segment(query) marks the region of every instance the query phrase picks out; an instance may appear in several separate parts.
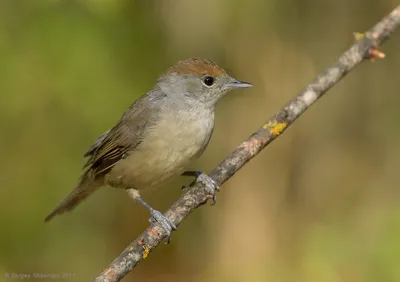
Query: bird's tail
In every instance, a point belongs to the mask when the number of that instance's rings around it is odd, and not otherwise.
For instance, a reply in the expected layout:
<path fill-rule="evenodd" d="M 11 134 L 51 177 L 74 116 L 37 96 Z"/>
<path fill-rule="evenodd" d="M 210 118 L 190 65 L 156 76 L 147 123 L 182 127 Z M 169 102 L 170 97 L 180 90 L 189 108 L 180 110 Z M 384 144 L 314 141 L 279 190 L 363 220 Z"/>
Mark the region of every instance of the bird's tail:
<path fill-rule="evenodd" d="M 82 177 L 76 187 L 60 204 L 45 218 L 45 222 L 49 221 L 55 216 L 72 210 L 81 202 L 85 199 L 102 185 L 102 181 L 96 180 L 92 177 L 90 172 L 86 172 Z"/>

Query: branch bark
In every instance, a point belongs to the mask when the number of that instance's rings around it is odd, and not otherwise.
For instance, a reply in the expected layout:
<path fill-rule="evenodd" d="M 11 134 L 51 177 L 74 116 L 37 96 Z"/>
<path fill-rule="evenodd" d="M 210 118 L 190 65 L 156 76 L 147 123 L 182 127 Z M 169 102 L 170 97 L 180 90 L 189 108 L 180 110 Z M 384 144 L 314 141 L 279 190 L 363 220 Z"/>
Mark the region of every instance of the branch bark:
<path fill-rule="evenodd" d="M 215 168 L 209 174 L 220 186 L 231 177 L 243 166 L 283 132 L 314 103 L 334 85 L 338 82 L 352 69 L 366 59 L 382 58 L 384 56 L 377 49 L 391 34 L 400 24 L 400 4 L 388 15 L 379 22 L 371 29 L 360 37 L 339 59 L 321 73 L 294 98 L 257 130 L 233 152 Z M 99 282 L 110 282 L 119 281 L 128 273 L 166 238 L 166 234 L 159 224 L 155 223 L 150 226 L 117 257 L 94 281 Z M 195 209 L 206 203 L 209 198 L 204 186 L 198 183 L 186 192 L 169 208 L 165 214 L 176 226 Z"/>

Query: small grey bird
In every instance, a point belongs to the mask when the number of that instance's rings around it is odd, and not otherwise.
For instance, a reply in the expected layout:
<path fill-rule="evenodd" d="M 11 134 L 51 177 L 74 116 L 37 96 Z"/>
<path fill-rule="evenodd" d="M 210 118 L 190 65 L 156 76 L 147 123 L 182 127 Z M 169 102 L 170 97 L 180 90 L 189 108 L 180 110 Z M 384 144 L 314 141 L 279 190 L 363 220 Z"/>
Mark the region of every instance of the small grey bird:
<path fill-rule="evenodd" d="M 221 68 L 210 60 L 190 58 L 179 62 L 168 69 L 166 73 L 159 78 L 153 89 L 133 103 L 125 112 L 117 124 L 111 129 L 102 134 L 88 150 L 84 156 L 88 158 L 83 175 L 75 189 L 45 218 L 46 223 L 55 216 L 71 210 L 101 186 L 108 185 L 126 190 L 128 195 L 148 209 L 152 216 L 149 221 L 158 221 L 169 235 L 177 228 L 171 221 L 158 211 L 154 209 L 141 198 L 139 190 L 162 185 L 172 178 L 180 175 L 195 176 L 196 180 L 204 183 L 213 197 L 218 188 L 215 182 L 204 173 L 196 171 L 185 171 L 188 165 L 202 154 L 208 144 L 214 128 L 214 113 L 216 104 L 221 97 L 232 89 L 239 88 L 252 87 L 250 83 L 239 81 L 231 77 Z"/>

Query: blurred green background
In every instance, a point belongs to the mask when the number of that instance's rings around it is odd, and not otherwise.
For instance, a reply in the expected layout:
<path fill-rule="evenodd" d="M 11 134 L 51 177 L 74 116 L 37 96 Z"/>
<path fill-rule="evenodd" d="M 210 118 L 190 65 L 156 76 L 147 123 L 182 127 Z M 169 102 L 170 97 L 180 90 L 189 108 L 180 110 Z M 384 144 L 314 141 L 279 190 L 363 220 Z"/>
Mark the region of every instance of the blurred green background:
<path fill-rule="evenodd" d="M 71 281 L 91 281 L 134 239 L 148 226 L 146 210 L 136 204 L 121 191 L 108 188 L 101 189 L 73 212 L 56 218 L 46 225 L 42 219 L 74 188 L 84 163 L 83 154 L 98 135 L 113 126 L 130 103 L 151 88 L 159 74 L 176 61 L 189 57 L 204 57 L 214 60 L 237 78 L 252 82 L 256 87 L 226 96 L 218 105 L 215 133 L 204 155 L 193 167 L 209 171 L 312 79 L 342 53 L 353 41 L 352 32 L 367 30 L 398 4 L 393 0 L 249 0 L 245 1 L 219 0 L 190 1 L 186 0 L 133 1 L 93 0 L 68 1 L 0 0 L 0 174 L 2 195 L 0 199 L 0 282 L 5 274 L 72 273 Z M 399 54 L 400 38 L 398 30 L 382 49 L 388 58 L 373 63 L 365 62 L 343 80 L 303 116 L 281 137 L 235 175 L 223 188 L 216 205 L 199 209 L 181 224 L 170 245 L 162 245 L 122 281 L 344 281 L 400 281 L 400 210 L 399 199 L 400 137 Z M 165 189 L 144 193 L 145 199 L 163 212 L 180 194 L 180 186 L 191 181 L 182 177 Z"/>

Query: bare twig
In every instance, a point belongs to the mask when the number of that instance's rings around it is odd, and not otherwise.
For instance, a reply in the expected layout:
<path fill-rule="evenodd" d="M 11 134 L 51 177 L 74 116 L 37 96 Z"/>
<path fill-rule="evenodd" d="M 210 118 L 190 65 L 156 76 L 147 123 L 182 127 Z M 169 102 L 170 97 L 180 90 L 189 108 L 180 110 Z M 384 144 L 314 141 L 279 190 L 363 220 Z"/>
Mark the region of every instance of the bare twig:
<path fill-rule="evenodd" d="M 385 55 L 376 49 L 382 44 L 400 24 L 400 5 L 387 16 L 375 25 L 372 29 L 365 33 L 358 33 L 356 42 L 330 67 L 326 69 L 308 85 L 292 100 L 258 129 L 245 141 L 213 170 L 210 175 L 220 186 L 231 177 L 245 164 L 255 156 L 267 145 L 283 132 L 306 110 L 351 70 L 365 59 L 381 59 Z M 94 281 L 99 282 L 105 282 L 119 281 L 166 238 L 166 234 L 159 224 L 155 223 L 150 226 L 117 257 Z M 207 202 L 209 198 L 204 186 L 199 183 L 186 192 L 167 210 L 166 215 L 175 225 L 179 225 L 181 221 L 195 209 Z"/>

